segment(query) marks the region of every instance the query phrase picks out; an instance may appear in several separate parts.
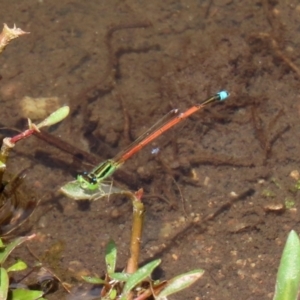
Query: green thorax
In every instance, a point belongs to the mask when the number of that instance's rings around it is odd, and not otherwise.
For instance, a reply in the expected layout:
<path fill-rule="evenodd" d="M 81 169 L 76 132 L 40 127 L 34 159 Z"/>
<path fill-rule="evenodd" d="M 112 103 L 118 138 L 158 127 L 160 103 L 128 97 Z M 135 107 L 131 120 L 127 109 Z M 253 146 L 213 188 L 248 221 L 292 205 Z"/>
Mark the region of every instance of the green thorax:
<path fill-rule="evenodd" d="M 120 164 L 112 160 L 107 160 L 99 165 L 99 166 L 95 167 L 91 172 L 78 175 L 77 179 L 80 183 L 82 188 L 92 190 L 98 188 L 100 183 L 104 181 L 104 180 L 112 175 L 119 166 Z"/>

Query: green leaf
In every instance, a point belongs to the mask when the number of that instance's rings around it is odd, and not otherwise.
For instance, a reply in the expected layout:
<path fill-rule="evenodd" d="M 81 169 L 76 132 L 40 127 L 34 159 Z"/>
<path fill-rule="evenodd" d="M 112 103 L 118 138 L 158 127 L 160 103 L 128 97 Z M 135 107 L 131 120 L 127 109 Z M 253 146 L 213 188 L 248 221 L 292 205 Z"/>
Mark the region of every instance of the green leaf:
<path fill-rule="evenodd" d="M 43 295 L 43 291 L 38 291 L 22 289 L 16 289 L 11 291 L 11 295 L 10 299 L 15 300 L 34 300 L 39 299 L 41 300 L 45 298 L 41 298 Z"/>
<path fill-rule="evenodd" d="M 18 261 L 7 269 L 7 272 L 21 271 L 27 269 L 27 264 L 23 261 L 19 259 Z"/>
<path fill-rule="evenodd" d="M 109 298 L 112 300 L 116 299 L 117 295 L 117 293 L 116 289 L 112 289 L 109 293 Z"/>
<path fill-rule="evenodd" d="M 0 268 L 0 299 L 3 300 L 7 299 L 7 295 L 9 286 L 9 278 L 7 273 L 5 269 L 4 268 Z"/>
<path fill-rule="evenodd" d="M 126 283 L 125 284 L 122 295 L 121 300 L 123 300 L 127 299 L 127 295 L 133 288 L 139 284 L 144 280 L 149 277 L 155 268 L 161 263 L 161 259 L 158 259 L 153 261 L 138 269 L 135 273 L 131 274 Z"/>
<path fill-rule="evenodd" d="M 11 252 L 19 245 L 26 241 L 30 240 L 36 236 L 35 234 L 34 234 L 30 236 L 20 237 L 16 239 L 5 247 L 4 249 L 0 249 L 0 264 L 3 264 Z"/>
<path fill-rule="evenodd" d="M 111 278 L 117 281 L 122 282 L 126 282 L 131 275 L 132 274 L 124 273 L 113 273 L 109 274 L 110 277 Z"/>
<path fill-rule="evenodd" d="M 72 199 L 77 200 L 88 200 L 93 201 L 101 199 L 101 198 L 109 196 L 113 194 L 122 194 L 123 192 L 122 190 L 109 184 L 106 184 L 102 183 L 96 188 L 92 190 L 82 188 L 81 184 L 78 180 L 74 180 L 67 183 L 60 188 L 60 192 L 61 192 L 66 196 Z"/>
<path fill-rule="evenodd" d="M 43 121 L 37 125 L 37 128 L 41 128 L 46 126 L 50 126 L 62 121 L 64 119 L 68 116 L 69 112 L 70 111 L 69 106 L 63 106 L 51 114 Z"/>
<path fill-rule="evenodd" d="M 292 300 L 297 299 L 298 292 L 300 279 L 300 241 L 298 235 L 293 229 L 289 234 L 284 248 L 279 267 L 277 277 L 274 297 L 273 300 Z"/>
<path fill-rule="evenodd" d="M 112 240 L 110 240 L 106 247 L 105 257 L 107 273 L 109 274 L 114 272 L 115 271 L 117 255 L 117 251 L 115 242 Z"/>
<path fill-rule="evenodd" d="M 81 276 L 83 280 L 84 280 L 88 283 L 93 284 L 104 284 L 106 283 L 105 280 L 102 279 L 97 277 L 85 276 Z"/>
<path fill-rule="evenodd" d="M 157 300 L 161 299 L 165 299 L 165 297 L 180 291 L 190 286 L 203 275 L 204 271 L 205 270 L 197 269 L 199 270 L 194 270 L 177 276 L 170 280 L 168 280 L 166 287 L 162 290 L 156 298 Z"/>

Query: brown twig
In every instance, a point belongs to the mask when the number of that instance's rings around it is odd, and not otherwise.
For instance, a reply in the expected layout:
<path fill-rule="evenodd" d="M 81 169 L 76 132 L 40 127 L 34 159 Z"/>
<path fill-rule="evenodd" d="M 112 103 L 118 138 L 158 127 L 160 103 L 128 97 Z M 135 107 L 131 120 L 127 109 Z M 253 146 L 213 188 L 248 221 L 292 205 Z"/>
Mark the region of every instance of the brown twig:
<path fill-rule="evenodd" d="M 205 12 L 204 17 L 206 19 L 209 17 L 210 11 L 213 4 L 213 0 L 210 0 L 207 7 Z"/>
<path fill-rule="evenodd" d="M 254 159 L 247 157 L 242 158 L 225 155 L 210 154 L 205 151 L 196 154 L 188 155 L 187 158 L 191 164 L 195 165 L 196 164 L 201 164 L 222 165 L 233 166 L 244 167 L 250 167 L 263 164 L 262 163 L 259 159 L 252 160 Z"/>
<path fill-rule="evenodd" d="M 277 57 L 278 57 L 286 63 L 300 78 L 300 70 L 297 65 L 292 62 L 281 50 L 277 41 L 268 33 L 259 33 L 259 37 L 262 38 L 268 39 L 271 41 L 271 45 Z"/>
<path fill-rule="evenodd" d="M 180 187 L 174 177 L 172 178 L 174 182 L 174 183 L 176 186 L 179 192 L 181 201 L 182 202 L 182 206 L 185 216 L 188 217 L 186 210 L 185 204 L 185 200 L 183 196 L 183 194 Z"/>

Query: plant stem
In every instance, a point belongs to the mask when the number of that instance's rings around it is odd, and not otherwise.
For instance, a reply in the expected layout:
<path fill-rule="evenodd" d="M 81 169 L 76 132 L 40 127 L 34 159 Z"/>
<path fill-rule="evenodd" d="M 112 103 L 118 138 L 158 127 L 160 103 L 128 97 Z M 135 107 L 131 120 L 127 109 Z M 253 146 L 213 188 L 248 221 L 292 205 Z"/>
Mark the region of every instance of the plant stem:
<path fill-rule="evenodd" d="M 2 144 L 0 152 L 0 179 L 1 191 L 3 187 L 2 178 L 3 180 L 3 175 L 6 169 L 6 162 L 9 155 L 10 151 L 14 146 L 16 144 L 12 143 L 10 138 L 4 138 L 2 142 Z"/>
<path fill-rule="evenodd" d="M 33 129 L 29 129 L 24 131 L 17 135 L 11 138 L 7 137 L 3 139 L 1 148 L 0 153 L 0 184 L 2 184 L 2 181 L 3 175 L 6 169 L 6 163 L 10 152 L 17 142 L 28 137 L 34 133 L 37 129 L 34 127 Z"/>
<path fill-rule="evenodd" d="M 137 271 L 140 251 L 140 245 L 141 241 L 143 224 L 144 216 L 144 206 L 142 202 L 141 203 L 141 199 L 143 192 L 141 188 L 133 197 L 133 195 L 131 196 L 133 205 L 133 219 L 131 239 L 130 248 L 130 257 L 128 261 L 127 266 L 126 272 L 131 274 Z"/>

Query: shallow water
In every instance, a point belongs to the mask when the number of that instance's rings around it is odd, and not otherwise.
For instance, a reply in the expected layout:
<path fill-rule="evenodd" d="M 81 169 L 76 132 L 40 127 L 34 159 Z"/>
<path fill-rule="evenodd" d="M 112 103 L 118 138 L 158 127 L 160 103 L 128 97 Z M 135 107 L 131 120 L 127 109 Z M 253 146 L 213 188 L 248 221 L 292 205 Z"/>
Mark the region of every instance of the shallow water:
<path fill-rule="evenodd" d="M 184 109 L 225 88 L 232 94 L 224 105 L 218 105 L 196 114 L 166 134 L 128 161 L 114 177 L 117 185 L 135 190 L 141 187 L 145 189 L 146 218 L 142 262 L 157 254 L 163 259 L 162 267 L 164 279 L 194 268 L 202 268 L 207 271 L 201 280 L 185 292 L 175 295 L 170 299 L 239 299 L 242 293 L 244 299 L 264 299 L 272 297 L 279 258 L 288 232 L 293 229 L 299 232 L 298 194 L 289 191 L 296 181 L 288 175 L 299 168 L 299 65 L 298 48 L 300 43 L 298 23 L 300 7 L 297 1 L 258 2 L 221 0 L 209 1 L 87 1 L 13 1 L 4 0 L 1 4 L 1 20 L 10 26 L 14 24 L 31 33 L 11 43 L 0 58 L 1 64 L 0 100 L 2 105 L 1 124 L 6 127 L 26 128 L 20 102 L 24 96 L 37 97 L 58 97 L 60 103 L 70 105 L 72 113 L 68 119 L 49 131 L 53 134 L 82 150 L 95 154 L 88 163 L 78 164 L 72 156 L 34 137 L 18 144 L 9 162 L 9 170 L 15 173 L 30 166 L 26 184 L 44 199 L 38 210 L 34 231 L 42 237 L 30 245 L 40 255 L 59 240 L 66 244 L 60 262 L 62 268 L 67 269 L 72 261 L 79 261 L 82 268 L 102 274 L 104 264 L 103 257 L 105 243 L 112 237 L 119 247 L 118 267 L 124 267 L 128 253 L 127 243 L 130 233 L 131 206 L 125 199 L 99 200 L 90 204 L 79 204 L 58 194 L 57 190 L 61 184 L 73 179 L 76 173 L 92 168 L 93 162 L 111 158 L 173 107 Z M 295 202 L 294 210 L 276 211 L 270 205 L 283 204 L 287 198 Z M 160 147 L 159 156 L 151 155 L 151 148 Z M 69 275 L 62 274 L 63 280 L 69 279 Z"/>

